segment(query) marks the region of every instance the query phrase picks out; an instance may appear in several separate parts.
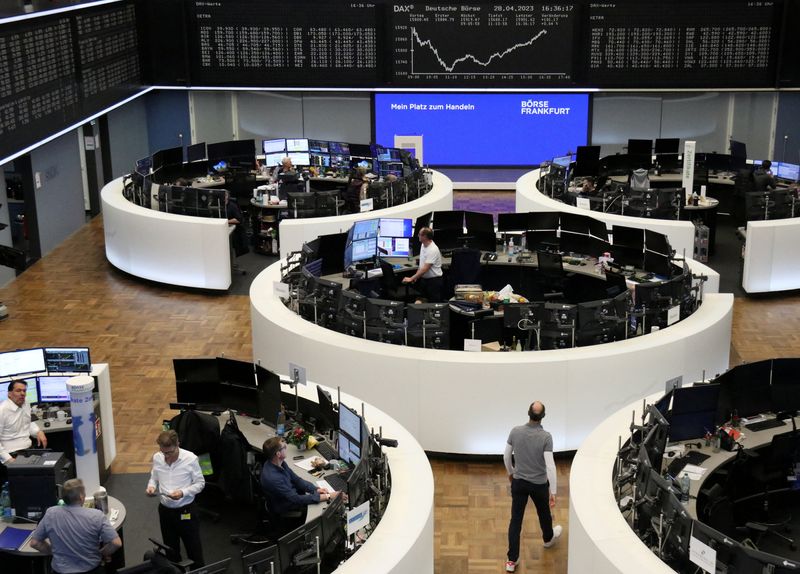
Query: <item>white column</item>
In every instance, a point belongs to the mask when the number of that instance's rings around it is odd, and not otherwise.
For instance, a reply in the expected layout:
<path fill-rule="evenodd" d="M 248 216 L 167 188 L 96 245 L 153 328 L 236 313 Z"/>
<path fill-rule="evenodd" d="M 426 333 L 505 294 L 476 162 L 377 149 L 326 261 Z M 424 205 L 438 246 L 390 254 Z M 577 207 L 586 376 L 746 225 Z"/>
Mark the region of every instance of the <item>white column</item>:
<path fill-rule="evenodd" d="M 94 378 L 88 375 L 79 375 L 69 379 L 67 383 L 70 395 L 73 437 L 76 467 L 76 476 L 82 479 L 87 493 L 93 493 L 100 487 L 99 474 L 99 467 L 95 429 L 95 417 L 93 405 Z"/>

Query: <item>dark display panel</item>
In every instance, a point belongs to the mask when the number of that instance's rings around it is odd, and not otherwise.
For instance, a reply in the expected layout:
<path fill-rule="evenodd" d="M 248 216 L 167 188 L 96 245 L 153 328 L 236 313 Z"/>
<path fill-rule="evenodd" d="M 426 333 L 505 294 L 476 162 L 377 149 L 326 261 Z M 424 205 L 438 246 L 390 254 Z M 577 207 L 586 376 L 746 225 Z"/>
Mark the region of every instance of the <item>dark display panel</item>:
<path fill-rule="evenodd" d="M 196 0 L 190 3 L 190 48 L 191 76 L 193 85 L 241 86 L 326 85 L 375 85 L 378 81 L 378 39 L 376 6 L 371 3 L 344 3 L 326 4 L 311 2 L 269 3 L 247 0 L 220 2 Z"/>
<path fill-rule="evenodd" d="M 781 11 L 781 4 L 770 1 L 732 2 L 678 2 L 592 2 L 588 9 L 588 55 L 587 84 L 600 87 L 761 87 L 775 85 L 775 64 L 779 34 L 776 17 Z"/>
<path fill-rule="evenodd" d="M 0 159 L 18 151 L 131 95 L 141 88 L 136 8 L 132 2 L 122 2 L 108 7 L 78 10 L 67 15 L 31 18 L 0 25 Z"/>
<path fill-rule="evenodd" d="M 573 50 L 576 44 L 577 12 L 576 5 L 571 3 L 519 4 L 395 4 L 391 6 L 387 31 L 392 54 L 392 82 L 397 85 L 438 86 L 449 84 L 461 86 L 504 86 L 571 85 L 573 73 Z"/>

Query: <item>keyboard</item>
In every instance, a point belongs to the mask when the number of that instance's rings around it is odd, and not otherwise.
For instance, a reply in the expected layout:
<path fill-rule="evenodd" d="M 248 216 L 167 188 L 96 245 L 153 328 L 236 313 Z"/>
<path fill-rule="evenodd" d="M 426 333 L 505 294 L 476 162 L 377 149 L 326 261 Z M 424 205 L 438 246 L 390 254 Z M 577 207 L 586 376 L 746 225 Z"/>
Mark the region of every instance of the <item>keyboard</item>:
<path fill-rule="evenodd" d="M 699 465 L 702 462 L 709 458 L 709 455 L 696 451 L 689 451 L 686 455 L 671 462 L 668 467 L 668 472 L 672 477 L 677 477 L 687 464 Z"/>
<path fill-rule="evenodd" d="M 351 472 L 352 471 L 347 471 L 343 473 L 334 473 L 324 476 L 323 478 L 331 487 L 334 491 L 339 492 L 347 492 L 347 480 Z"/>
<path fill-rule="evenodd" d="M 748 425 L 744 427 L 751 431 L 755 432 L 780 427 L 786 424 L 783 420 L 776 418 L 759 422 Z"/>
<path fill-rule="evenodd" d="M 333 448 L 329 442 L 325 441 L 323 442 L 319 442 L 315 447 L 317 451 L 321 456 L 327 460 L 337 459 L 338 455 L 337 451 Z"/>

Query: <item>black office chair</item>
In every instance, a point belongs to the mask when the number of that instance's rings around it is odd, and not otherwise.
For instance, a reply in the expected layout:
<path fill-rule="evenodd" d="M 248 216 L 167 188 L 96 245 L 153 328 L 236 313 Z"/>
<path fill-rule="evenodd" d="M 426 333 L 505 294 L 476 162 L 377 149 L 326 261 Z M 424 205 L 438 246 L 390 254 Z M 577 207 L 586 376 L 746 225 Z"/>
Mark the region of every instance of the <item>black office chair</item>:
<path fill-rule="evenodd" d="M 339 192 L 336 190 L 330 190 L 326 191 L 315 191 L 314 194 L 316 197 L 316 217 L 334 216 L 339 215 L 340 209 L 345 203 L 339 199 Z"/>
<path fill-rule="evenodd" d="M 401 301 L 408 303 L 416 299 L 419 294 L 411 289 L 410 285 L 402 284 L 395 273 L 392 264 L 382 259 L 379 261 L 382 274 L 380 279 L 381 295 L 382 298 Z"/>
<path fill-rule="evenodd" d="M 457 249 L 453 251 L 451 263 L 447 277 L 447 284 L 445 296 L 447 298 L 453 295 L 456 286 L 466 284 L 478 284 L 480 280 L 481 270 L 480 251 L 473 249 Z"/>

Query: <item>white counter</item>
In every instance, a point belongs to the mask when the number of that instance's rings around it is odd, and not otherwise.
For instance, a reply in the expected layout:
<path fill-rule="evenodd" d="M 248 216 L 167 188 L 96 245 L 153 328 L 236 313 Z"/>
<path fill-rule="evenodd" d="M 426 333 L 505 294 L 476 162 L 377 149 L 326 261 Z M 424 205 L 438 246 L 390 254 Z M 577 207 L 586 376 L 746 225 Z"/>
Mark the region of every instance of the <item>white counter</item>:
<path fill-rule="evenodd" d="M 676 254 L 691 257 L 693 253 L 695 228 L 690 221 L 682 221 L 635 217 L 591 211 L 566 204 L 551 198 L 542 193 L 535 187 L 539 177 L 539 169 L 527 173 L 516 181 L 516 212 L 539 211 L 560 211 L 588 216 L 605 222 L 609 230 L 614 225 L 651 230 L 666 235 Z"/>
<path fill-rule="evenodd" d="M 747 225 L 742 286 L 747 293 L 757 293 L 800 289 L 800 261 L 795 250 L 800 242 L 800 218 L 763 221 L 749 221 Z"/>
<path fill-rule="evenodd" d="M 172 285 L 219 290 L 229 289 L 231 282 L 231 260 L 227 220 L 164 213 L 136 205 L 124 198 L 122 178 L 118 178 L 105 185 L 101 193 L 106 252 L 108 261 L 119 269 L 138 277 Z"/>
<path fill-rule="evenodd" d="M 433 171 L 433 187 L 428 193 L 415 200 L 388 208 L 362 213 L 336 216 L 294 219 L 284 219 L 279 223 L 280 251 L 281 257 L 285 258 L 290 252 L 299 251 L 304 243 L 316 239 L 319 235 L 323 235 L 347 232 L 354 222 L 362 220 L 382 217 L 389 218 L 408 218 L 415 219 L 420 216 L 433 211 L 448 211 L 453 209 L 453 190 L 452 181 L 441 173 Z"/>
<path fill-rule="evenodd" d="M 263 271 L 253 282 L 250 292 L 254 359 L 270 370 L 287 375 L 289 362 L 304 366 L 310 379 L 347 391 L 388 412 L 416 437 L 426 451 L 475 454 L 501 454 L 511 426 L 524 422 L 528 406 L 534 400 L 542 400 L 548 407 L 548 430 L 553 434 L 556 451 L 575 450 L 607 413 L 663 388 L 666 380 L 683 375 L 685 380 L 723 372 L 728 368 L 733 299 L 731 294 L 708 294 L 699 310 L 684 321 L 650 335 L 608 344 L 561 350 L 518 353 L 474 353 L 402 347 L 355 338 L 314 325 L 287 309 L 274 294 L 272 282 L 280 280 L 280 261 Z"/>

